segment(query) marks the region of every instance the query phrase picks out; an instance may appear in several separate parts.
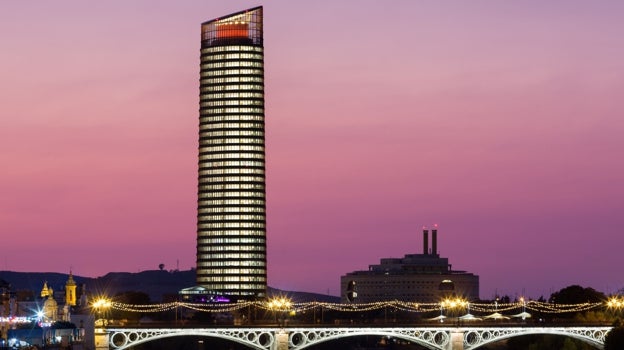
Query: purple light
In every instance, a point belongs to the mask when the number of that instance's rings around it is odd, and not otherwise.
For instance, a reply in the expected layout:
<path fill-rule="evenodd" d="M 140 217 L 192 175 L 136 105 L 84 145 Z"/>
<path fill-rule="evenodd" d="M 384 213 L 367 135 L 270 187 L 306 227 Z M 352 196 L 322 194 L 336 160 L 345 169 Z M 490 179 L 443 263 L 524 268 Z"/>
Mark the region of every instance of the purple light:
<path fill-rule="evenodd" d="M 228 303 L 231 301 L 227 298 L 222 296 L 217 296 L 213 298 L 213 302 L 222 303 Z"/>

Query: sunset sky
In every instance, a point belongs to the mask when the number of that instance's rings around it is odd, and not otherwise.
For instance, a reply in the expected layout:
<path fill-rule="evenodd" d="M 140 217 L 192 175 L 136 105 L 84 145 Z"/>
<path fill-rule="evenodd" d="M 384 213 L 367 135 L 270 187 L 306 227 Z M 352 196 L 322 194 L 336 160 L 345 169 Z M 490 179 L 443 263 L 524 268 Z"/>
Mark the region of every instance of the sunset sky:
<path fill-rule="evenodd" d="M 136 271 L 164 268 L 187 270 L 195 266 L 200 23 L 253 6 L 264 5 L 266 97 L 267 195 L 269 285 L 280 289 L 339 294 L 340 275 L 376 264 L 382 258 L 422 252 L 422 226 L 439 225 L 439 251 L 457 269 L 479 274 L 481 298 L 491 298 L 495 293 L 539 298 L 574 283 L 612 294 L 624 286 L 624 2 L 583 0 L 470 1 L 408 0 L 382 1 L 152 1 L 22 1 L 0 2 L 0 270 L 67 273 L 94 278 L 114 271 Z"/>

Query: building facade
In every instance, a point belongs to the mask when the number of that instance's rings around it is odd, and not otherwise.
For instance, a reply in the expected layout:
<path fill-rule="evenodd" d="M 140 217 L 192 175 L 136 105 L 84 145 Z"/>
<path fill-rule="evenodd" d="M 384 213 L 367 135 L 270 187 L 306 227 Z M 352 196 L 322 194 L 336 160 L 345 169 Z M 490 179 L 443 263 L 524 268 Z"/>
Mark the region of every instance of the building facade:
<path fill-rule="evenodd" d="M 201 32 L 198 202 L 196 283 L 209 294 L 229 296 L 235 299 L 264 297 L 266 293 L 266 238 L 264 100 L 264 63 L 262 7 L 256 7 L 202 23 Z"/>
<path fill-rule="evenodd" d="M 423 254 L 407 254 L 402 258 L 383 258 L 378 265 L 370 265 L 368 270 L 356 271 L 341 276 L 341 298 L 342 302 L 364 303 L 395 300 L 414 302 L 440 302 L 443 298 L 454 297 L 459 297 L 469 300 L 479 300 L 479 277 L 469 272 L 452 270 L 452 265 L 448 263 L 448 258 L 442 258 L 437 252 L 437 229 L 433 229 L 432 234 L 432 247 L 429 251 L 428 229 L 423 231 Z"/>

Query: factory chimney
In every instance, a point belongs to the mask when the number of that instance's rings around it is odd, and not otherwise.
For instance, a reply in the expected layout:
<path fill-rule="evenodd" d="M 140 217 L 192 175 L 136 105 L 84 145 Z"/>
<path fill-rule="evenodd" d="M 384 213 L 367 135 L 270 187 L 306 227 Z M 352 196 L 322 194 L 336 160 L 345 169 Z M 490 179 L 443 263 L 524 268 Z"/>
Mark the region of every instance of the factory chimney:
<path fill-rule="evenodd" d="M 438 255 L 437 248 L 437 226 L 436 224 L 434 229 L 432 229 L 432 254 L 436 256 Z"/>
<path fill-rule="evenodd" d="M 428 231 L 424 226 L 423 229 L 423 254 L 425 255 L 429 254 L 428 234 Z"/>

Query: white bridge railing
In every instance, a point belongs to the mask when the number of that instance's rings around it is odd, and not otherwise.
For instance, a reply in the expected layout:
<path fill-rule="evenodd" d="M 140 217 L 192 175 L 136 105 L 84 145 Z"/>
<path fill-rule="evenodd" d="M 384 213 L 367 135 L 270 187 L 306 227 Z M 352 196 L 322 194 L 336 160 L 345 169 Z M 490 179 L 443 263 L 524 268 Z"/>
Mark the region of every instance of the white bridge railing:
<path fill-rule="evenodd" d="M 412 342 L 433 350 L 469 350 L 476 349 L 484 345 L 517 336 L 533 334 L 549 334 L 567 336 L 583 341 L 599 349 L 603 349 L 605 337 L 612 327 L 510 327 L 347 327 L 339 327 L 257 328 L 239 328 L 235 327 L 211 328 L 102 328 L 96 329 L 96 350 L 120 350 L 127 349 L 139 344 L 164 338 L 184 336 L 197 336 L 221 338 L 246 345 L 251 349 L 262 350 L 301 350 L 316 344 L 341 338 L 365 335 L 387 336 Z"/>

